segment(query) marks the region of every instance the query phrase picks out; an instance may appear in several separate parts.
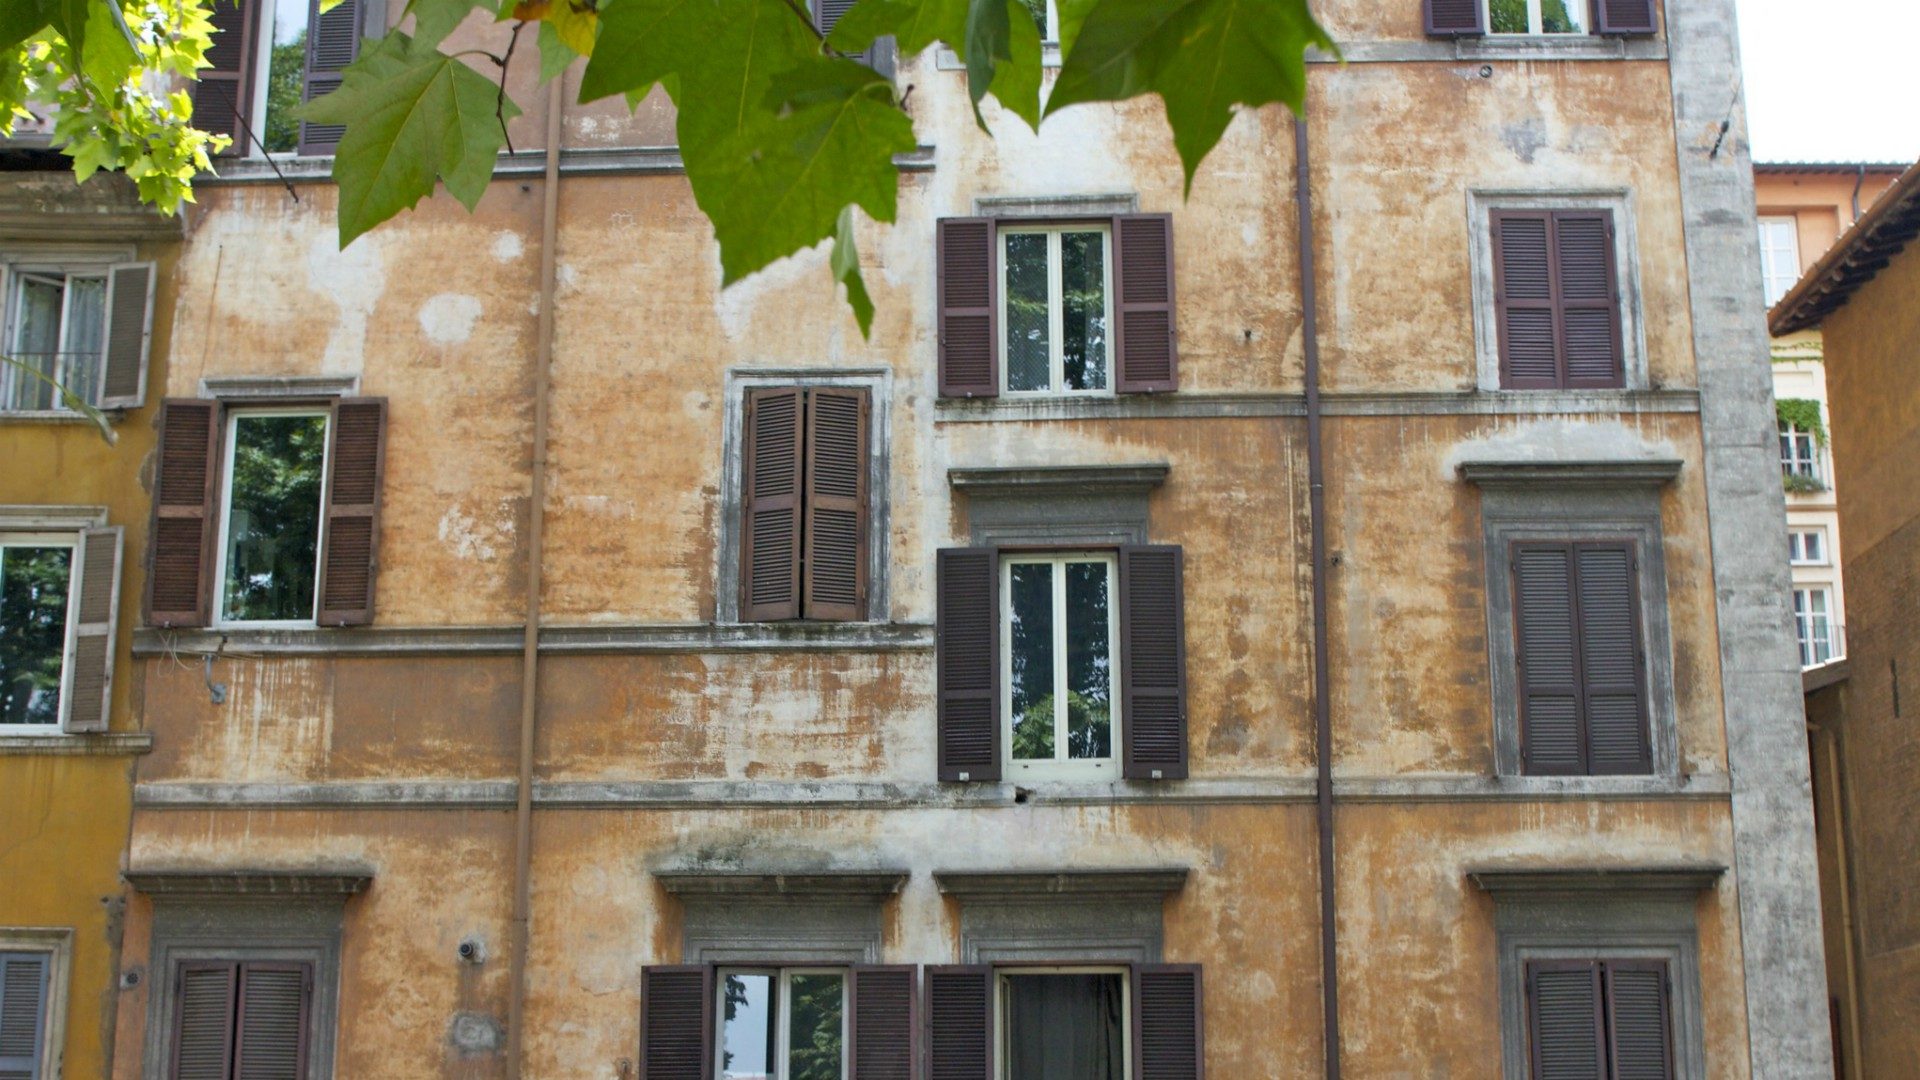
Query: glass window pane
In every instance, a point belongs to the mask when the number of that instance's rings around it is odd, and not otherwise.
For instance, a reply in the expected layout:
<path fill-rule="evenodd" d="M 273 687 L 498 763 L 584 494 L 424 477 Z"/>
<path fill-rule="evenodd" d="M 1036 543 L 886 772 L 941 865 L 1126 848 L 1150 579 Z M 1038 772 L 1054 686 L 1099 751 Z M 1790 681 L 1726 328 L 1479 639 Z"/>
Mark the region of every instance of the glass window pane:
<path fill-rule="evenodd" d="M 313 618 L 321 490 L 327 420 L 325 416 L 242 415 L 236 421 L 232 459 L 231 497 L 227 512 L 227 537 L 223 616 L 238 621 L 297 620 Z"/>
<path fill-rule="evenodd" d="M 1066 569 L 1068 697 L 1068 757 L 1074 759 L 1102 759 L 1111 757 L 1111 710 L 1108 564 L 1102 561 L 1069 563 Z"/>
<path fill-rule="evenodd" d="M 1107 387 L 1106 343 L 1108 322 L 1104 266 L 1104 234 L 1097 232 L 1063 233 L 1061 239 L 1063 324 L 1062 341 L 1065 388 L 1073 390 L 1098 390 Z"/>
<path fill-rule="evenodd" d="M 1053 566 L 1049 564 L 1016 563 L 1010 566 L 1010 623 L 1012 756 L 1016 759 L 1051 759 L 1054 755 L 1053 695 L 1055 668 L 1053 626 Z"/>
<path fill-rule="evenodd" d="M 275 4 L 273 42 L 269 66 L 266 119 L 258 138 L 269 152 L 290 152 L 298 149 L 299 123 L 291 112 L 301 102 L 306 58 L 308 0 L 278 0 Z"/>
<path fill-rule="evenodd" d="M 70 547 L 0 547 L 0 724 L 53 724 L 58 722 L 61 672 L 65 646 L 71 555 Z"/>
<path fill-rule="evenodd" d="M 1006 340 L 1007 384 L 1010 391 L 1050 390 L 1050 357 L 1048 295 L 1048 235 L 1039 233 L 1015 233 L 1007 236 L 1005 254 Z"/>
<path fill-rule="evenodd" d="M 1565 33 L 1584 33 L 1583 0 L 1540 0 L 1542 20 L 1542 32 L 1550 34 Z"/>
<path fill-rule="evenodd" d="M 842 975 L 834 974 L 795 974 L 790 977 L 790 1009 L 788 1067 L 784 1080 L 840 1080 L 843 1074 L 844 992 Z"/>
<path fill-rule="evenodd" d="M 60 336 L 60 321 L 64 298 L 62 281 L 40 277 L 22 277 L 17 300 L 15 341 L 12 356 L 48 379 L 56 378 Z M 42 410 L 54 407 L 55 391 L 48 383 L 24 371 L 11 372 L 15 391 L 7 407 L 23 410 Z"/>
<path fill-rule="evenodd" d="M 722 1016 L 719 1073 L 722 1080 L 763 1080 L 770 1075 L 774 1063 L 777 1032 L 778 978 L 770 973 L 725 972 L 723 976 Z"/>
<path fill-rule="evenodd" d="M 1523 34 L 1529 32 L 1529 25 L 1526 0 L 1489 0 L 1490 27 L 1491 33 L 1504 34 Z"/>
<path fill-rule="evenodd" d="M 72 277 L 67 282 L 68 302 L 64 349 L 66 361 L 62 366 L 65 386 L 83 401 L 92 404 L 98 401 L 100 375 L 105 326 L 106 279 L 102 277 Z"/>
<path fill-rule="evenodd" d="M 1124 1053 L 1122 1044 L 1123 976 L 1114 973 L 1009 975 L 1005 980 L 1007 1030 L 1005 1052 L 1008 1080 L 1124 1080 Z"/>

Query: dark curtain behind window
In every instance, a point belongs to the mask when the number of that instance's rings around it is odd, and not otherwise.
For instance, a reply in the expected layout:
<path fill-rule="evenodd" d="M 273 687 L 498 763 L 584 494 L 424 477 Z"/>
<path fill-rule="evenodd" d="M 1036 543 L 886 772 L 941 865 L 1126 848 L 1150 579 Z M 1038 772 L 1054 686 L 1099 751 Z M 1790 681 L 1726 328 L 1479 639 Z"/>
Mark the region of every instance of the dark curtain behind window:
<path fill-rule="evenodd" d="M 1006 983 L 1008 1080 L 1124 1080 L 1122 1033 L 1123 977 L 1116 973 L 1104 974 L 1042 974 L 1009 976 Z"/>

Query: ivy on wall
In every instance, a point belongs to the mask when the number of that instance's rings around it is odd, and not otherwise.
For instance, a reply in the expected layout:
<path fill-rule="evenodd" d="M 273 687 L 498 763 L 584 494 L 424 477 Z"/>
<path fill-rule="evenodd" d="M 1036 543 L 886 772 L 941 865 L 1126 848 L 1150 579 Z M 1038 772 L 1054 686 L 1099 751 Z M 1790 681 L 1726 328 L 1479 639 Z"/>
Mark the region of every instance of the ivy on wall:
<path fill-rule="evenodd" d="M 1828 434 L 1824 424 L 1820 404 L 1816 399 L 1783 398 L 1776 401 L 1776 410 L 1779 423 L 1784 427 L 1789 426 L 1813 435 L 1817 444 L 1824 448 L 1828 442 Z"/>

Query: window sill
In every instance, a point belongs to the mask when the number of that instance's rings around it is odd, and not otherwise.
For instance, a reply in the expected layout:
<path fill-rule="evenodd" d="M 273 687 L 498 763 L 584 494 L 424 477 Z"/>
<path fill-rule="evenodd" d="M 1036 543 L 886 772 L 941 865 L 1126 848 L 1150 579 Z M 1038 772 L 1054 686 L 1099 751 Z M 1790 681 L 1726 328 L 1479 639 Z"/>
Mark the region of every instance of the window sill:
<path fill-rule="evenodd" d="M 549 626 L 542 629 L 540 647 L 544 653 L 647 653 L 688 654 L 739 652 L 876 651 L 931 650 L 935 639 L 931 623 L 851 622 L 847 623 L 650 624 Z M 477 627 L 390 627 L 216 630 L 212 629 L 167 630 L 143 626 L 135 631 L 133 653 L 136 658 L 158 658 L 173 655 L 300 656 L 507 655 L 521 652 L 524 634 L 518 626 L 481 626 Z"/>
<path fill-rule="evenodd" d="M 0 731 L 0 756 L 24 755 L 43 756 L 121 756 L 146 754 L 152 750 L 153 736 L 146 732 L 113 732 L 90 734 L 74 734 L 60 733 L 32 734 Z"/>
<path fill-rule="evenodd" d="M 685 166 L 677 146 L 637 146 L 633 147 L 561 149 L 560 170 L 563 175 L 639 175 L 684 173 Z M 331 156 L 268 161 L 257 157 L 216 160 L 216 172 L 195 177 L 196 186 L 299 183 L 333 183 Z M 501 154 L 496 157 L 493 180 L 540 176 L 544 168 L 544 152 L 533 150 Z M 922 144 L 910 152 L 895 155 L 894 164 L 904 172 L 922 172 L 934 169 L 934 147 Z"/>
<path fill-rule="evenodd" d="M 21 410 L 17 411 L 0 411 L 0 424 L 40 424 L 83 426 L 90 427 L 95 425 L 90 417 L 64 410 Z M 119 421 L 127 410 L 108 409 L 101 412 L 111 421 Z"/>

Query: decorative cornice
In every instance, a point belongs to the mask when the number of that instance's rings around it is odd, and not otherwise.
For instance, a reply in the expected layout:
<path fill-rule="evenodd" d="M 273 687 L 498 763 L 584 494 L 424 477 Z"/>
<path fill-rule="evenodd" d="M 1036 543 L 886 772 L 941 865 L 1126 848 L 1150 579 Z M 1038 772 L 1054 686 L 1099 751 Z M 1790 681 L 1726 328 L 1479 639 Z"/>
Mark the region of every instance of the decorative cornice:
<path fill-rule="evenodd" d="M 147 732 L 107 732 L 92 734 L 57 734 L 0 735 L 0 756 L 117 756 L 140 755 L 152 752 L 153 736 Z"/>
<path fill-rule="evenodd" d="M 1622 459 L 1573 461 L 1503 460 L 1464 461 L 1457 468 L 1466 481 L 1482 486 L 1569 487 L 1658 487 L 1674 481 L 1683 464 L 1679 459 Z"/>
<path fill-rule="evenodd" d="M 879 902 L 898 894 L 911 875 L 905 870 L 855 871 L 810 871 L 791 873 L 683 870 L 657 870 L 652 875 L 669 893 L 681 898 L 717 899 L 764 898 L 847 900 L 866 899 Z"/>
<path fill-rule="evenodd" d="M 1137 898 L 1160 898 L 1182 890 L 1190 873 L 1186 867 L 1027 871 L 936 871 L 933 875 L 940 892 L 968 901 L 1000 902 L 1058 897 Z"/>
<path fill-rule="evenodd" d="M 100 171 L 83 184 L 76 184 L 69 168 L 55 171 L 35 171 L 0 174 L 0 242 L 41 241 L 72 243 L 110 241 L 123 242 L 180 240 L 184 235 L 184 213 L 166 216 L 140 201 L 135 184 L 120 173 Z"/>
<path fill-rule="evenodd" d="M 1719 865 L 1661 867 L 1491 868 L 1469 871 L 1467 876 L 1476 886 L 1499 900 L 1588 899 L 1601 895 L 1628 895 L 1650 898 L 1686 899 L 1713 888 L 1727 868 Z"/>
<path fill-rule="evenodd" d="M 1086 495 L 1146 494 L 1163 483 L 1171 469 L 1167 462 L 1156 463 L 950 468 L 948 474 L 951 487 L 972 496 L 1029 498 Z"/>
<path fill-rule="evenodd" d="M 231 897 L 335 896 L 344 898 L 364 891 L 373 880 L 372 871 L 357 867 L 313 870 L 230 870 L 178 869 L 127 871 L 122 876 L 135 890 L 151 896 Z"/>

